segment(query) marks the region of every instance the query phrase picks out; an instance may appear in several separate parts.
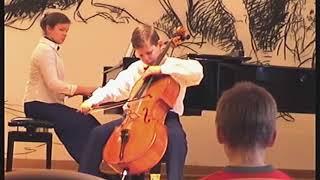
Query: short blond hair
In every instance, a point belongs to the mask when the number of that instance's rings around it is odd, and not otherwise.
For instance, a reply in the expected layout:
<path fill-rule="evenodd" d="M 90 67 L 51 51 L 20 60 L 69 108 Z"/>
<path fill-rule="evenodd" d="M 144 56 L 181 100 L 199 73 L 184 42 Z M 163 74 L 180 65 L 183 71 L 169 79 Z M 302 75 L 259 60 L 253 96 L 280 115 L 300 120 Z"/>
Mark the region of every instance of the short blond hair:
<path fill-rule="evenodd" d="M 133 48 L 137 49 L 138 48 L 142 48 L 146 43 L 150 43 L 150 45 L 157 45 L 159 40 L 160 39 L 158 34 L 154 28 L 152 26 L 144 24 L 142 24 L 135 28 L 132 34 L 131 41 Z"/>

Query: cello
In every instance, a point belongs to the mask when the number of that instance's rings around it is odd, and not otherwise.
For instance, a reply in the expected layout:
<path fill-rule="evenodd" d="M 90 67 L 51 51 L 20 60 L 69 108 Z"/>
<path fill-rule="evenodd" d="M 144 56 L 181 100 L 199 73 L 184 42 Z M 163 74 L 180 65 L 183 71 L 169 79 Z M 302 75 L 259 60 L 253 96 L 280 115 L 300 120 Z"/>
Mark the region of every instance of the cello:
<path fill-rule="evenodd" d="M 167 130 L 165 124 L 165 119 L 168 112 L 174 105 L 179 94 L 180 88 L 179 84 L 169 75 L 163 74 L 158 74 L 146 77 L 142 76 L 134 85 L 130 93 L 127 103 L 128 108 L 124 113 L 123 121 L 120 126 L 115 127 L 115 128 L 103 149 L 103 160 L 115 171 L 120 174 L 121 172 L 124 176 L 127 174 L 137 174 L 148 171 L 160 161 L 166 151 L 168 140 Z M 153 65 L 161 65 L 164 61 L 164 57 L 171 46 L 176 46 L 180 42 L 189 38 L 184 28 L 178 28 L 173 37 L 169 40 Z"/>

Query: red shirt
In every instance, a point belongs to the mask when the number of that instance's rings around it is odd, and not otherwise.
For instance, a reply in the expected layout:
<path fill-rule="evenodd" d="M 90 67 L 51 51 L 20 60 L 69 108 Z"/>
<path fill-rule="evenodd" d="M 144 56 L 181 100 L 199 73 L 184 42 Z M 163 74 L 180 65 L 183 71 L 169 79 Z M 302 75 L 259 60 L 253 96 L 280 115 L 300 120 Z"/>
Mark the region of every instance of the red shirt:
<path fill-rule="evenodd" d="M 223 169 L 225 170 L 215 172 L 215 173 L 209 175 L 202 178 L 200 179 L 203 180 L 217 180 L 236 179 L 249 179 L 247 178 L 254 179 L 276 179 L 291 180 L 293 179 L 284 173 L 278 170 L 273 169 L 273 167 L 269 165 L 265 166 L 257 167 L 242 167 L 228 166 Z"/>

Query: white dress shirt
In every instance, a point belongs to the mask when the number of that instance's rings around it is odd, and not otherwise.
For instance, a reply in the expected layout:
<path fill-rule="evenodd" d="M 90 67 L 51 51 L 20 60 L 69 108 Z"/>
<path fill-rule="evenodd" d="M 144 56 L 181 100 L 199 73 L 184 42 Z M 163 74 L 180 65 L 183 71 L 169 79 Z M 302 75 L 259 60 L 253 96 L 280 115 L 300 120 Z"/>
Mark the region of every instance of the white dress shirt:
<path fill-rule="evenodd" d="M 131 91 L 134 85 L 140 78 L 143 74 L 145 70 L 144 69 L 147 65 L 140 60 L 131 64 L 127 69 L 120 72 L 116 78 L 108 81 L 106 85 L 95 90 L 90 98 L 86 101 L 91 104 L 96 105 L 107 102 L 115 102 L 123 100 L 128 99 Z M 203 77 L 203 67 L 198 61 L 194 60 L 184 60 L 176 58 L 170 57 L 166 57 L 165 63 L 161 65 L 161 73 L 170 75 L 174 79 L 179 83 L 180 87 L 180 91 L 178 97 L 174 106 L 172 110 L 182 116 L 184 109 L 183 100 L 185 96 L 186 90 L 187 87 L 197 85 L 199 84 Z M 126 110 L 126 104 L 122 107 Z"/>
<path fill-rule="evenodd" d="M 61 57 L 58 52 L 59 45 L 55 43 L 44 37 L 42 37 L 34 50 L 32 54 L 32 58 L 29 75 L 29 79 L 26 85 L 24 97 L 24 102 L 37 101 L 49 103 L 59 103 L 63 104 L 66 95 L 69 96 L 73 96 L 77 88 L 77 85 L 71 84 L 64 82 L 64 68 L 63 61 Z"/>

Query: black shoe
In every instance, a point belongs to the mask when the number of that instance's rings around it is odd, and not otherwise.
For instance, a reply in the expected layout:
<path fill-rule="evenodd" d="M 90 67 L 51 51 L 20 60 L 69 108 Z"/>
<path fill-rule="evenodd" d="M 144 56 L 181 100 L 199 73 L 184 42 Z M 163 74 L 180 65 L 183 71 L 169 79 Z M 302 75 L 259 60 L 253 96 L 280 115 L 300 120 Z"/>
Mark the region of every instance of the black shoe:
<path fill-rule="evenodd" d="M 101 177 L 107 180 L 121 180 L 121 176 L 117 174 L 109 174 L 101 172 L 100 173 L 100 177 Z"/>
<path fill-rule="evenodd" d="M 145 175 L 144 174 L 141 174 L 137 175 L 130 175 L 126 177 L 126 180 L 144 180 L 145 179 Z"/>

